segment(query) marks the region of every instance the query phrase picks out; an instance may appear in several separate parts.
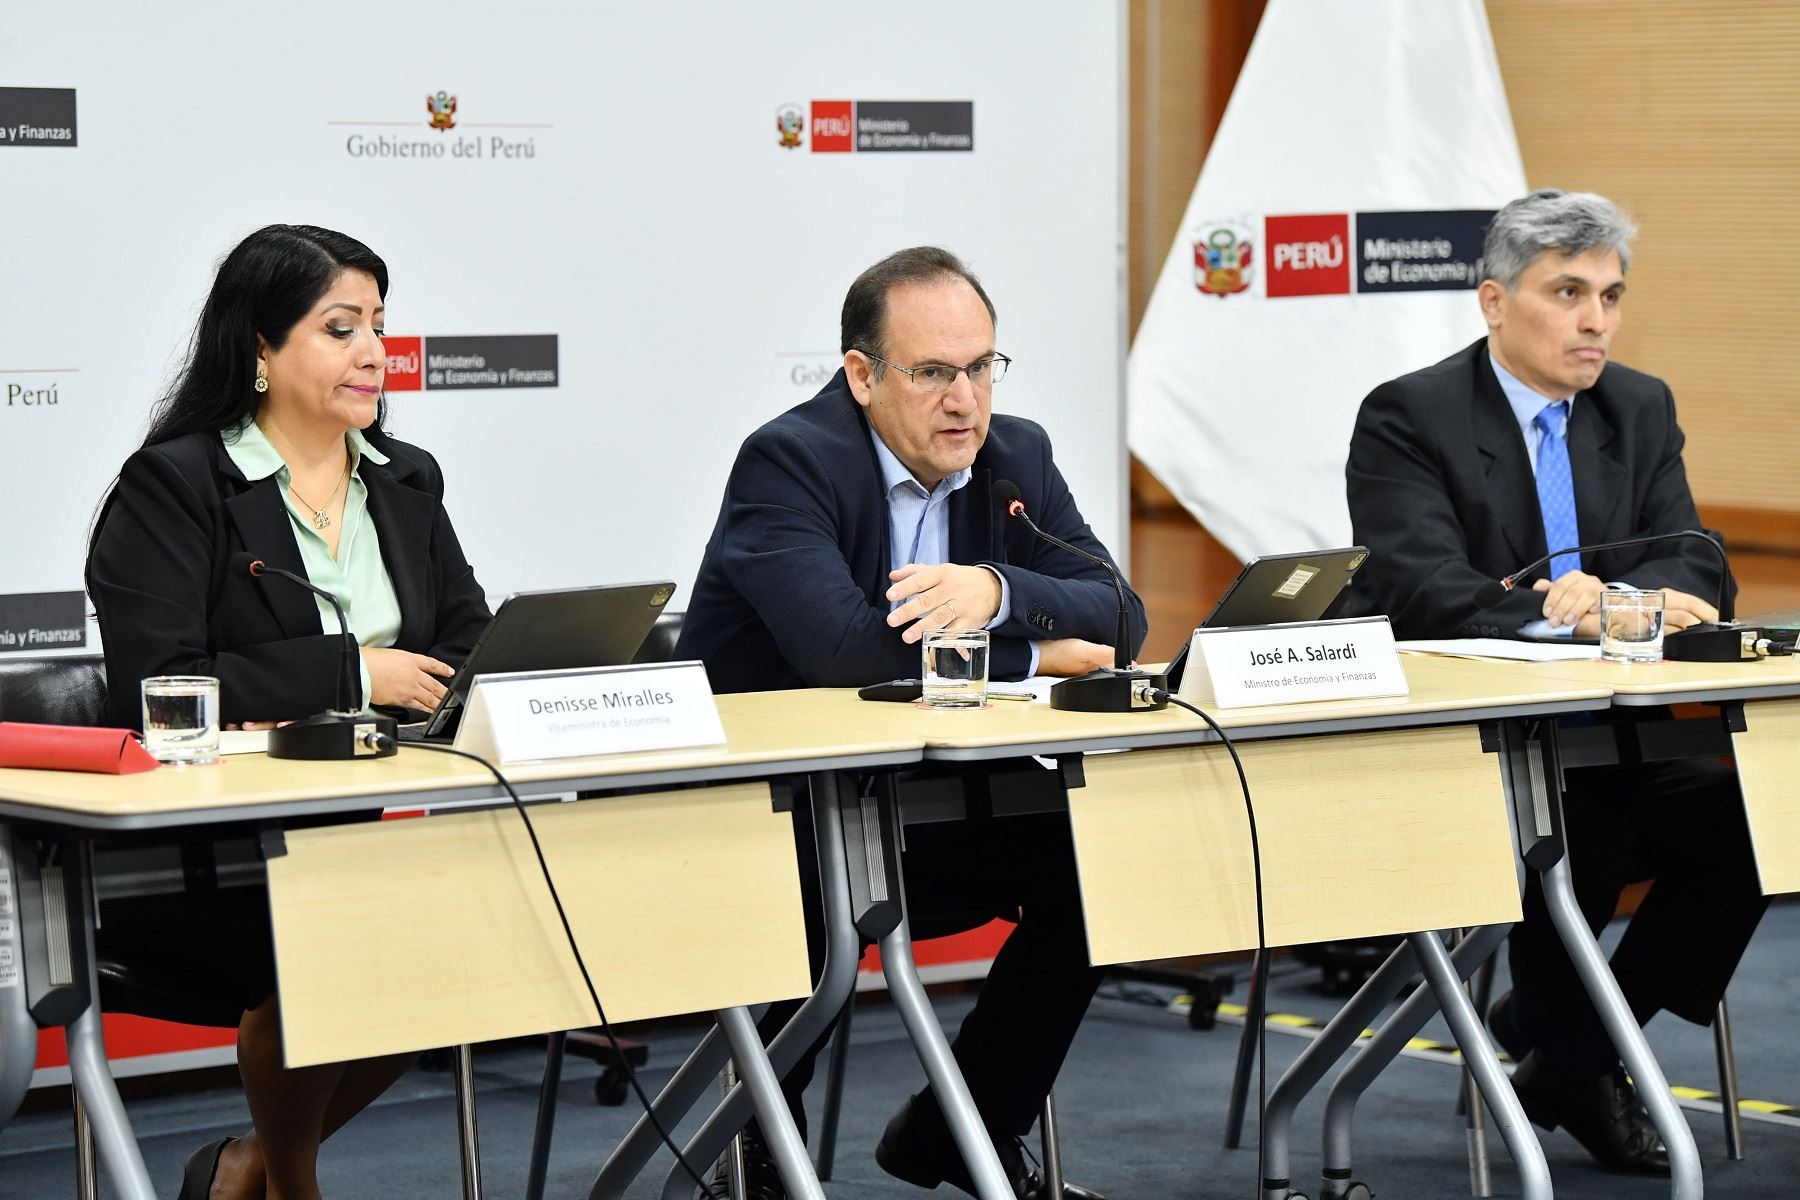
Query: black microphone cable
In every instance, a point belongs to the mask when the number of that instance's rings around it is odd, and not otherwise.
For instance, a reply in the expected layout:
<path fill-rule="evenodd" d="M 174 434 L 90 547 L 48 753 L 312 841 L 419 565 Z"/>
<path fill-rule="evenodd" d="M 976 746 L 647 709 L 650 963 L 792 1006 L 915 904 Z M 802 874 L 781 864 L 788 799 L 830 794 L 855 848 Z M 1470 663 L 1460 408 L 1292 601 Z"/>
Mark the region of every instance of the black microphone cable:
<path fill-rule="evenodd" d="M 498 768 L 484 757 L 449 745 L 420 742 L 403 742 L 403 748 L 450 754 L 474 761 L 487 769 L 505 790 L 526 829 L 544 881 L 549 891 L 568 944 L 597 1013 L 602 1031 L 616 1047 L 617 1040 L 580 951 L 545 857 L 533 822 L 514 787 Z M 616 1060 L 623 1067 L 627 1080 L 655 1131 L 707 1200 L 722 1200 L 681 1151 L 657 1116 L 627 1057 L 619 1052 Z M 386 734 L 368 734 L 370 745 L 383 748 L 394 743 Z"/>
<path fill-rule="evenodd" d="M 1255 972 L 1250 1006 L 1252 1014 L 1261 1013 L 1257 1031 L 1258 1047 L 1258 1159 L 1256 1197 L 1264 1195 L 1263 1160 L 1263 1124 L 1267 1109 L 1266 1069 L 1267 1065 L 1267 986 L 1270 962 L 1267 943 L 1260 843 L 1252 796 L 1240 755 L 1232 739 L 1212 716 L 1200 708 L 1160 688 L 1147 688 L 1149 698 L 1175 705 L 1201 718 L 1224 745 L 1229 754 L 1235 769 L 1244 801 L 1252 853 L 1257 939 L 1257 961 L 1261 969 Z"/>

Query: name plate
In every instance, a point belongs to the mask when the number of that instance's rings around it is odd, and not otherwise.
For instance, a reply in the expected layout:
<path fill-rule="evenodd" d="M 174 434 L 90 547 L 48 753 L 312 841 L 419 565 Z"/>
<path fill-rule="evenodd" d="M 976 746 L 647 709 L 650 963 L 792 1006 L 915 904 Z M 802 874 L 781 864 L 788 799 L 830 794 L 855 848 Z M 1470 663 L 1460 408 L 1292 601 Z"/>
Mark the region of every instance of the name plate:
<path fill-rule="evenodd" d="M 453 745 L 504 764 L 720 744 L 726 740 L 703 664 L 694 662 L 484 675 L 476 678 Z"/>
<path fill-rule="evenodd" d="M 1355 619 L 1230 628 L 1197 629 L 1192 637 L 1180 697 L 1202 707 L 1233 708 L 1307 701 L 1407 695 L 1410 687 L 1400 664 L 1390 624 L 1386 616 Z"/>

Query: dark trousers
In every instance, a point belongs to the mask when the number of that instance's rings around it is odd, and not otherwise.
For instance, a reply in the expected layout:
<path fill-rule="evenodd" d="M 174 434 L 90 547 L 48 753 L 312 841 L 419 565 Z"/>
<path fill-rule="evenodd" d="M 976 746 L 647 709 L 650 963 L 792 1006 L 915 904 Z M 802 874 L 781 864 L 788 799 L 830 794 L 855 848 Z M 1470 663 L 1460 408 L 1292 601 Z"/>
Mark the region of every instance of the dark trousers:
<path fill-rule="evenodd" d="M 1589 927 L 1597 934 L 1613 916 L 1623 887 L 1639 881 L 1653 881 L 1611 959 L 1611 968 L 1640 1026 L 1662 1009 L 1698 1024 L 1708 1025 L 1767 903 L 1760 891 L 1735 770 L 1712 760 L 1693 759 L 1667 763 L 1573 769 L 1566 773 L 1564 803 L 1569 859 L 1576 898 Z M 1615 1066 L 1617 1056 L 1551 923 L 1540 884 L 1533 873 L 1524 894 L 1523 919 L 1510 936 L 1514 1020 L 1522 1037 L 1538 1045 L 1545 1058 L 1571 1071 L 1599 1073 Z"/>
<path fill-rule="evenodd" d="M 999 1137 L 1026 1133 L 1035 1121 L 1104 972 L 1089 965 L 1067 812 L 1060 811 L 1008 816 L 980 815 L 988 788 L 1017 800 L 1021 792 L 1060 797 L 1061 782 L 1057 774 L 1033 766 L 976 773 L 969 788 L 976 813 L 963 821 L 907 826 L 902 866 L 910 927 L 916 940 L 976 929 L 996 918 L 1017 922 L 994 961 L 973 1009 L 967 1014 L 951 1047 L 989 1132 Z M 815 980 L 822 966 L 823 934 L 810 815 L 798 804 L 795 821 Z M 783 1088 L 802 1134 L 807 1128 L 801 1096 L 812 1077 L 816 1056 L 829 1038 L 829 1029 L 783 1080 Z M 799 1002 L 774 1004 L 759 1027 L 766 1041 L 792 1017 Z"/>

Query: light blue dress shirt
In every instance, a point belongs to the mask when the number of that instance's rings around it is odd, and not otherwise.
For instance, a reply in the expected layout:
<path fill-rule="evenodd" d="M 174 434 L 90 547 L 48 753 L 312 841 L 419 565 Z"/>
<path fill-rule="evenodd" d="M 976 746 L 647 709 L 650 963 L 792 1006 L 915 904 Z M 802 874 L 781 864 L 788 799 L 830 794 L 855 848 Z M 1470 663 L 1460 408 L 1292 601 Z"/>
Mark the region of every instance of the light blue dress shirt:
<path fill-rule="evenodd" d="M 1544 435 L 1542 429 L 1534 424 L 1536 416 L 1548 404 L 1562 401 L 1569 405 L 1569 417 L 1572 422 L 1574 395 L 1559 397 L 1545 397 L 1507 371 L 1490 352 L 1489 359 L 1496 376 L 1520 427 L 1534 475 L 1536 471 L 1539 452 Z"/>
<path fill-rule="evenodd" d="M 1569 406 L 1569 419 L 1572 423 L 1574 394 L 1564 397 L 1546 397 L 1507 371 L 1490 352 L 1489 361 L 1520 427 L 1532 469 L 1535 476 L 1540 448 L 1545 434 L 1535 422 L 1537 415 L 1548 404 L 1565 401 Z M 1550 636 L 1567 638 L 1573 636 L 1574 626 L 1552 626 L 1547 619 L 1540 618 L 1521 627 L 1518 632 L 1521 636 L 1542 637 Z M 1609 587 L 1630 587 L 1621 583 L 1607 583 Z"/>
<path fill-rule="evenodd" d="M 929 491 L 920 483 L 870 426 L 870 434 L 882 475 L 890 526 L 890 570 L 910 564 L 936 565 L 949 561 L 949 526 L 948 503 L 952 494 L 969 483 L 972 473 L 968 467 L 945 478 Z M 994 570 L 1002 592 L 996 616 L 984 627 L 991 630 L 1006 622 L 1010 614 L 1010 588 L 1005 576 Z M 1030 644 L 1030 674 L 1036 674 L 1039 652 L 1035 641 Z M 900 604 L 890 603 L 890 612 Z"/>

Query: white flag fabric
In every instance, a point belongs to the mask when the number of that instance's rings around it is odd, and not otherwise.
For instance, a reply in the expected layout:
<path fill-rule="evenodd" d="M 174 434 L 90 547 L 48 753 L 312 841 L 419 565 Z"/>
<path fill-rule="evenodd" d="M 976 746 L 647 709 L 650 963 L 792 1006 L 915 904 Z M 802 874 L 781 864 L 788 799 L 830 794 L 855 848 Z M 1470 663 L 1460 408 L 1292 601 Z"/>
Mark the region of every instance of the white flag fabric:
<path fill-rule="evenodd" d="M 1209 530 L 1239 557 L 1346 545 L 1351 534 L 1343 483 L 1348 441 L 1361 399 L 1378 383 L 1438 361 L 1485 332 L 1475 299 L 1483 232 L 1494 209 L 1525 192 L 1524 173 L 1481 0 L 1360 0 L 1273 0 L 1269 3 L 1144 316 L 1128 361 L 1129 447 Z"/>

